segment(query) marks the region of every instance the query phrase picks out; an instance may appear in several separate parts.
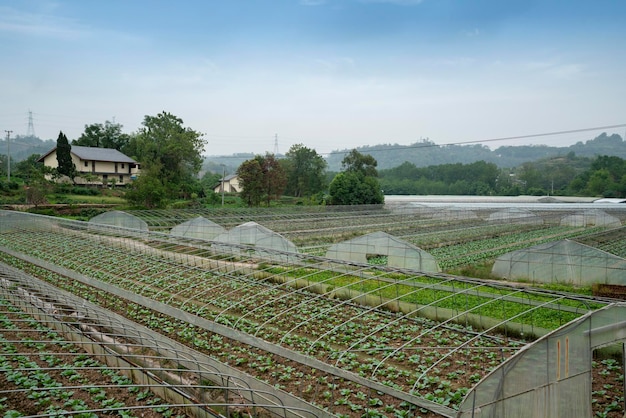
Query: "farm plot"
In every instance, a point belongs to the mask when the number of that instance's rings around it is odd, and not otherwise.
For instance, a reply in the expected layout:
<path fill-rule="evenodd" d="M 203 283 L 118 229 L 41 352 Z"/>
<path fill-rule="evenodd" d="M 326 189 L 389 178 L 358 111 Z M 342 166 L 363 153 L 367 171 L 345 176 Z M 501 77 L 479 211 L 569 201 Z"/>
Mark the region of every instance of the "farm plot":
<path fill-rule="evenodd" d="M 174 417 L 181 418 L 187 416 L 181 408 L 173 408 L 152 392 L 148 386 L 137 385 L 125 375 L 97 360 L 78 345 L 66 339 L 54 330 L 47 327 L 4 300 L 0 298 L 0 412 L 5 417 L 70 415 L 82 418 L 93 418 L 104 414 L 125 417 Z"/>
<path fill-rule="evenodd" d="M 88 299 L 111 307 L 159 332 L 165 333 L 273 384 L 338 414 L 368 413 L 391 416 L 414 413 L 414 405 L 450 416 L 469 388 L 528 342 L 520 335 L 532 335 L 536 328 L 553 329 L 599 305 L 592 301 L 460 280 L 449 277 L 424 277 L 349 265 L 342 273 L 328 268 L 321 261 L 303 255 L 298 265 L 263 265 L 252 259 L 210 260 L 176 252 L 177 246 L 157 250 L 134 239 L 94 235 L 75 231 L 81 225 L 68 222 L 61 228 L 31 231 L 21 227 L 0 236 L 0 243 L 7 253 L 18 255 L 29 262 L 5 255 L 5 261 L 55 283 L 88 294 Z M 159 236 L 151 236 L 150 243 L 158 242 Z M 160 309 L 155 309 L 154 301 L 161 302 Z"/>
<path fill-rule="evenodd" d="M 171 211 L 137 211 L 131 212 L 160 230 L 174 225 L 184 219 L 200 215 L 205 216 L 227 228 L 233 227 L 246 221 L 253 220 L 282 235 L 296 245 L 301 252 L 316 256 L 324 256 L 332 244 L 374 232 L 381 231 L 402 239 L 432 254 L 444 271 L 471 264 L 488 262 L 507 252 L 555 240 L 580 238 L 589 235 L 594 235 L 604 230 L 600 227 L 574 227 L 560 226 L 560 219 L 571 211 L 566 210 L 536 211 L 541 223 L 527 222 L 525 218 L 489 221 L 489 213 L 494 211 L 483 208 L 473 217 L 433 217 L 433 208 L 424 208 L 416 212 L 405 213 L 389 210 L 379 206 L 358 209 L 347 207 L 340 210 L 324 210 L 306 207 L 297 211 L 281 210 L 225 210 Z M 385 264 L 385 259 L 380 259 L 379 264 Z"/>
<path fill-rule="evenodd" d="M 626 258 L 626 230 L 625 226 L 620 228 L 612 229 L 605 231 L 601 231 L 595 234 L 590 234 L 577 238 L 576 241 L 583 244 L 594 247 L 620 257 Z"/>

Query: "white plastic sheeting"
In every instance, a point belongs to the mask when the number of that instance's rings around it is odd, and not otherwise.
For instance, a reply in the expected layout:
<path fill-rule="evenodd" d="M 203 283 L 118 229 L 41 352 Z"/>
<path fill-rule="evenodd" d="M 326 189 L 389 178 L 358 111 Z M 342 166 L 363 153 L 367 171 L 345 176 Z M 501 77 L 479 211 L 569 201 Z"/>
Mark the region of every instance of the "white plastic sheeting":
<path fill-rule="evenodd" d="M 440 269 L 434 257 L 425 251 L 409 243 L 383 232 L 376 232 L 332 245 L 327 252 L 326 257 L 333 259 L 347 261 L 352 261 L 366 264 L 368 255 L 380 255 L 387 256 L 387 266 L 392 267 L 411 269 L 427 272 L 439 272 Z"/>
<path fill-rule="evenodd" d="M 626 285 L 626 260 L 622 258 L 592 247 L 569 240 L 561 240 L 507 253 L 497 258 L 492 269 L 492 275 L 513 280 L 527 280 L 543 283 L 568 283 L 580 286 L 589 286 L 595 283 Z"/>
<path fill-rule="evenodd" d="M 490 214 L 487 220 L 491 222 L 510 222 L 530 224 L 542 224 L 544 223 L 542 218 L 529 210 L 517 208 L 507 208 Z"/>
<path fill-rule="evenodd" d="M 109 211 L 93 217 L 89 221 L 89 223 L 96 224 L 141 230 L 142 231 L 148 231 L 148 226 L 146 222 L 135 216 L 122 211 Z"/>
<path fill-rule="evenodd" d="M 285 255 L 281 254 L 276 254 L 262 250 L 264 249 L 295 253 L 298 251 L 295 245 L 281 235 L 255 222 L 247 222 L 219 235 L 214 238 L 214 241 L 230 244 L 235 244 L 254 247 L 254 249 L 241 249 L 229 246 L 222 246 L 217 243 L 212 244 L 214 249 L 236 255 L 250 254 L 256 252 L 257 254 L 272 258 L 277 257 L 281 261 L 285 261 Z"/>
<path fill-rule="evenodd" d="M 218 224 L 203 217 L 200 216 L 175 226 L 171 229 L 170 234 L 178 237 L 198 239 L 210 240 L 223 233 L 227 230 Z"/>
<path fill-rule="evenodd" d="M 619 218 L 612 216 L 601 210 L 597 209 L 591 209 L 564 216 L 561 220 L 560 224 L 564 226 L 585 227 L 601 226 L 610 227 L 619 227 L 622 225 Z"/>
<path fill-rule="evenodd" d="M 623 343 L 626 339 L 626 304 L 621 303 L 608 306 L 577 319 L 547 335 L 513 356 L 487 376 L 469 392 L 459 409 L 458 418 L 555 418 L 592 417 L 592 350 L 615 343 Z"/>

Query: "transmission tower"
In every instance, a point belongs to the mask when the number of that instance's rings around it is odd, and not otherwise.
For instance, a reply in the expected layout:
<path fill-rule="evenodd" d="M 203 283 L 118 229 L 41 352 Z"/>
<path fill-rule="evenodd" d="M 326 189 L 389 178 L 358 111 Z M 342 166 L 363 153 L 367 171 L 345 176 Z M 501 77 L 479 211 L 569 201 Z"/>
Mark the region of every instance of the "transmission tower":
<path fill-rule="evenodd" d="M 34 125 L 33 120 L 32 111 L 29 110 L 28 113 L 28 126 L 26 136 L 29 137 L 34 137 L 35 135 Z"/>
<path fill-rule="evenodd" d="M 274 148 L 274 152 L 273 152 L 275 156 L 277 156 L 279 152 L 278 143 L 278 137 L 276 133 L 275 135 Z"/>

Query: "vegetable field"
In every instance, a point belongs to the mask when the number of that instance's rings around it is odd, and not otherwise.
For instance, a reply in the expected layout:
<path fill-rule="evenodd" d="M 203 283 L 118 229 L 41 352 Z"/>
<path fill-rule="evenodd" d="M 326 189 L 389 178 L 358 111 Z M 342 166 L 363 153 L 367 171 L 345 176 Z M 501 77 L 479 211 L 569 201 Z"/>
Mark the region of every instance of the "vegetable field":
<path fill-rule="evenodd" d="M 27 288 L 48 304 L 70 305 L 60 294 L 73 295 L 146 330 L 210 362 L 232 381 L 258 382 L 265 386 L 249 386 L 245 394 L 196 403 L 206 405 L 210 413 L 231 415 L 253 411 L 252 415 L 289 416 L 453 417 L 470 389 L 511 357 L 537 339 L 575 319 L 604 306 L 610 301 L 462 277 L 327 260 L 304 251 L 285 259 L 269 255 L 266 259 L 233 245 L 232 254 L 221 246 L 218 252 L 206 241 L 172 237 L 163 232 L 140 232 L 59 219 L 5 213 L 0 231 L 0 262 L 10 270 L 20 272 L 31 279 L 5 279 L 5 293 Z M 455 222 L 385 213 L 375 209 L 362 213 L 307 214 L 296 222 L 294 214 L 259 215 L 257 221 L 283 227 L 281 234 L 303 235 L 301 244 L 327 245 L 329 237 L 337 239 L 385 226 L 414 243 L 432 247 L 432 253 L 448 267 L 487 260 L 498 252 L 561 237 L 585 237 L 604 232 L 600 227 L 565 227 L 554 224 L 531 225 L 504 223 L 487 225 L 476 220 Z M 195 414 L 173 402 L 158 407 L 151 385 L 138 385 L 121 379 L 126 396 L 120 405 L 111 400 L 109 415 L 140 416 L 144 410 L 169 416 Z M 5 299 L 2 306 L 6 318 L 1 332 L 15 346 L 29 337 L 20 325 L 37 324 Z M 611 373 L 613 381 L 603 394 L 610 402 L 595 400 L 598 413 L 608 414 L 623 410 L 612 403 L 619 398 L 621 373 Z M 84 414 L 100 413 L 107 408 L 92 400 L 83 388 L 94 384 L 82 381 L 75 390 L 69 381 L 61 381 L 60 386 L 85 395 Z M 37 411 L 51 416 L 60 411 L 79 411 L 56 397 Z M 36 352 L 38 365 L 55 373 L 76 358 L 86 361 L 85 353 L 69 356 L 47 367 Z M 206 388 L 228 388 L 215 374 L 203 377 Z M 25 368 L 18 358 L 6 356 L 11 346 L 4 345 L 7 368 Z M 185 370 L 191 366 L 168 358 L 167 366 L 160 363 L 158 368 Z M 34 340 L 46 350 L 55 344 L 38 335 Z M 151 392 L 135 404 L 134 394 Z M 33 394 L 16 386 L 10 393 Z M 123 335 L 121 339 L 138 345 L 131 335 Z M 22 353 L 32 349 L 20 344 L 15 352 Z M 142 216 L 154 223 L 158 213 Z M 264 394 L 263 402 L 249 393 Z M 27 286 L 38 282 L 39 291 Z M 228 402 L 238 408 L 224 409 Z M 169 222 L 163 213 L 162 227 Z M 90 326 L 100 327 L 92 317 Z M 155 342 L 149 350 L 159 351 Z"/>

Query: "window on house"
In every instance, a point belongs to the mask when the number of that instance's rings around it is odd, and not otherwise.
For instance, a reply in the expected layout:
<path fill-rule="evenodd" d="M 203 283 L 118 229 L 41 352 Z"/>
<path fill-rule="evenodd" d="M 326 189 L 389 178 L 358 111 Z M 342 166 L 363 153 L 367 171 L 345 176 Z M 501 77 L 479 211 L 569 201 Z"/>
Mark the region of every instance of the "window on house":
<path fill-rule="evenodd" d="M 125 164 L 123 162 L 121 165 L 121 169 L 124 169 L 125 168 Z"/>
<path fill-rule="evenodd" d="M 88 167 L 89 166 L 89 162 L 88 161 L 84 161 L 84 167 Z"/>
<path fill-rule="evenodd" d="M 124 179 L 123 175 L 120 175 L 119 178 L 119 183 L 123 183 L 123 179 Z"/>

